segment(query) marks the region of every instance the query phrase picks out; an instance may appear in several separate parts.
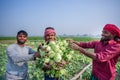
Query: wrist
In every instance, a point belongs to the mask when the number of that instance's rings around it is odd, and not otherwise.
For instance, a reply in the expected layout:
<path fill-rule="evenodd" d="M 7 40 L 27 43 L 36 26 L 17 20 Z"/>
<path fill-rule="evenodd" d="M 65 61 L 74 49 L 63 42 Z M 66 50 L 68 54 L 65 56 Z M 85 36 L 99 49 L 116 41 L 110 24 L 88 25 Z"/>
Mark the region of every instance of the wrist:
<path fill-rule="evenodd" d="M 85 49 L 84 49 L 80 47 L 81 48 L 78 48 L 79 51 L 84 54 L 86 53 Z"/>

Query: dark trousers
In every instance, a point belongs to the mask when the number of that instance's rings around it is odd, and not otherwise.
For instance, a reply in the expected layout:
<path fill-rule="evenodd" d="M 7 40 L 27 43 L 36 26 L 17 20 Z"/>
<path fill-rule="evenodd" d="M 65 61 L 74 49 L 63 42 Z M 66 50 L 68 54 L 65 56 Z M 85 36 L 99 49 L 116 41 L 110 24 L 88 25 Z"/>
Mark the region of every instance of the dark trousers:
<path fill-rule="evenodd" d="M 50 77 L 49 75 L 45 74 L 44 79 L 45 80 L 63 80 L 60 78 Z"/>
<path fill-rule="evenodd" d="M 92 74 L 91 75 L 90 80 L 99 80 L 97 77 Z"/>

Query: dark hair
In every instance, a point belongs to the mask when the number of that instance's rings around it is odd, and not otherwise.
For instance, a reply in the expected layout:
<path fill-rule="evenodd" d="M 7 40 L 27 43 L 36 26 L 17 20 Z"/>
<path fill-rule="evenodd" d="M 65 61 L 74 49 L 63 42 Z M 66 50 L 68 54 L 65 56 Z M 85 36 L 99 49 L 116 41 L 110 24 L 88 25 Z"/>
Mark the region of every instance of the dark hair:
<path fill-rule="evenodd" d="M 17 34 L 17 36 L 22 33 L 23 35 L 28 36 L 28 33 L 26 31 L 22 30 L 20 30 Z"/>
<path fill-rule="evenodd" d="M 52 27 L 49 27 L 45 28 L 45 30 L 49 29 L 56 30 Z"/>
<path fill-rule="evenodd" d="M 116 41 L 120 41 L 120 37 L 114 37 L 115 42 Z"/>

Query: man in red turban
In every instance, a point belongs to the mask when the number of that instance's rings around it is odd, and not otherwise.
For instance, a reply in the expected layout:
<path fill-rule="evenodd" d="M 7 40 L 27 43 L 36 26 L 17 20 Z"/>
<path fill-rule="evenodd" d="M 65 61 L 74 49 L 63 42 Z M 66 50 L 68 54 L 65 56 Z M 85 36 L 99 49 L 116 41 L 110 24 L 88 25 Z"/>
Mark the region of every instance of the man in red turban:
<path fill-rule="evenodd" d="M 91 58 L 92 60 L 92 75 L 90 80 L 115 80 L 116 72 L 116 65 L 118 61 L 118 59 L 120 56 L 120 43 L 118 43 L 118 41 L 120 37 L 120 30 L 116 25 L 112 24 L 106 24 L 103 28 L 101 40 L 99 41 L 83 42 L 78 42 L 70 40 L 69 39 L 70 46 L 72 49 L 80 51 L 80 53 L 81 53 Z M 94 52 L 90 52 L 84 49 L 86 49 L 89 48 L 94 49 Z"/>
<path fill-rule="evenodd" d="M 56 33 L 54 28 L 52 27 L 48 27 L 45 29 L 44 36 L 45 41 L 55 41 L 56 39 Z"/>
<path fill-rule="evenodd" d="M 48 45 L 50 41 L 56 42 L 56 32 L 54 28 L 52 27 L 47 27 L 46 29 L 45 27 L 44 38 L 45 41 Z M 44 75 L 44 80 L 62 80 L 62 78 L 60 77 L 54 77 L 56 76 L 52 77 L 46 72 L 50 70 L 51 70 L 51 65 L 48 63 L 45 64 L 43 69 L 45 74 Z M 64 62 L 62 62 L 57 65 L 59 65 L 63 67 L 66 63 Z"/>
<path fill-rule="evenodd" d="M 112 33 L 112 34 L 118 36 L 116 37 L 120 37 L 120 31 L 118 27 L 116 25 L 112 24 L 106 24 L 103 29 L 108 31 Z"/>
<path fill-rule="evenodd" d="M 112 24 L 106 24 L 103 29 L 103 31 L 106 30 L 104 31 L 109 31 L 112 35 L 113 33 L 114 39 L 115 41 L 120 42 L 119 39 L 120 41 L 120 30 L 116 25 Z M 103 37 L 105 37 L 107 36 L 103 36 L 101 39 L 101 42 L 103 38 L 103 42 L 104 41 Z M 106 38 L 106 39 L 107 39 L 108 38 Z"/>

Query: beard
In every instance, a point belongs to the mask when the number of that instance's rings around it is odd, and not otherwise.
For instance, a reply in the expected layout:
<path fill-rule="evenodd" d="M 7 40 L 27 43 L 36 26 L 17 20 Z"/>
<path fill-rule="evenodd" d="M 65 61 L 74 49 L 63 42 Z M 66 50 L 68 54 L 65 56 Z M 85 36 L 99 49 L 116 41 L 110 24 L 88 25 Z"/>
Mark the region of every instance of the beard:
<path fill-rule="evenodd" d="M 21 44 L 25 44 L 26 40 L 22 41 L 21 40 L 17 40 L 17 43 L 23 45 Z"/>
<path fill-rule="evenodd" d="M 102 39 L 99 41 L 104 42 L 111 40 L 108 38 L 100 38 Z"/>

